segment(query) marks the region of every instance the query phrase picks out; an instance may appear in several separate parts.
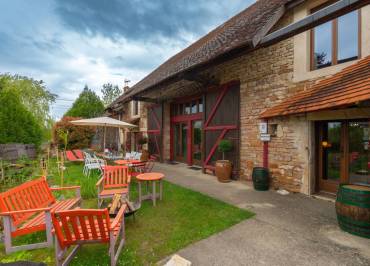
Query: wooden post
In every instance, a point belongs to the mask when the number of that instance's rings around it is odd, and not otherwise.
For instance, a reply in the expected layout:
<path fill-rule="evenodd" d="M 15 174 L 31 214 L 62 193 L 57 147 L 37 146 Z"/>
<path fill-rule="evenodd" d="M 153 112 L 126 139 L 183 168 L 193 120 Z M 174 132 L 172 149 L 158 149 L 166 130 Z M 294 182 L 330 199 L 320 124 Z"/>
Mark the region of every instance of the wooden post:
<path fill-rule="evenodd" d="M 60 158 L 60 166 L 59 164 L 60 170 L 61 186 L 62 187 L 63 187 L 64 171 L 64 157 L 62 152 L 61 151 Z"/>

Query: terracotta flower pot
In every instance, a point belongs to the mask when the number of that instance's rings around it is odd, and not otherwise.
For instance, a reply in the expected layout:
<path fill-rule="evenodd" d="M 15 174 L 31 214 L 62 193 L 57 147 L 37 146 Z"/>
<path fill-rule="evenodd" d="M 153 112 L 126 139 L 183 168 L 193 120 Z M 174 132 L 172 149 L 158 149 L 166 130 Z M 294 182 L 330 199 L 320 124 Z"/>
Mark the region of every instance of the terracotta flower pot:
<path fill-rule="evenodd" d="M 230 161 L 226 160 L 217 160 L 215 166 L 215 173 L 219 181 L 224 183 L 226 182 L 230 182 L 231 180 L 232 168 L 232 164 Z"/>
<path fill-rule="evenodd" d="M 148 161 L 149 159 L 149 154 L 148 150 L 143 149 L 142 152 L 142 154 L 140 160 L 143 161 Z"/>

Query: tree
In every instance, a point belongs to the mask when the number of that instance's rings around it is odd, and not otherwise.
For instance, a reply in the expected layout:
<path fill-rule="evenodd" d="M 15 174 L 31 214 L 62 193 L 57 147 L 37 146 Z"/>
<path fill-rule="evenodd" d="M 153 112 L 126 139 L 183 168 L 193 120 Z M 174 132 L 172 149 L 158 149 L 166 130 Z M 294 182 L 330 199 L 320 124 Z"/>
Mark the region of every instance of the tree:
<path fill-rule="evenodd" d="M 101 90 L 101 91 L 103 95 L 102 99 L 104 103 L 105 107 L 109 106 L 114 100 L 122 94 L 122 90 L 116 85 L 113 86 L 111 83 L 106 83 L 108 84 L 104 84 L 102 89 Z"/>
<path fill-rule="evenodd" d="M 12 89 L 2 88 L 0 91 L 0 130 L 0 143 L 14 143 L 35 144 L 37 147 L 41 144 L 43 136 L 42 135 L 42 129 L 40 125 L 35 117 L 22 103 L 18 94 Z"/>
<path fill-rule="evenodd" d="M 98 96 L 97 97 L 96 93 L 91 90 L 90 90 L 86 84 L 84 89 L 79 96 L 75 101 L 72 106 L 64 115 L 65 116 L 88 118 L 96 117 L 102 115 L 104 111 L 104 106 L 102 102 Z"/>
<path fill-rule="evenodd" d="M 50 106 L 56 99 L 57 95 L 50 92 L 46 87 L 43 81 L 39 81 L 23 76 L 18 75 L 2 74 L 0 77 L 0 89 L 9 89 L 17 93 L 21 103 L 25 106 L 28 111 L 32 113 L 36 120 L 40 125 L 43 130 L 42 134 L 45 139 L 50 138 L 50 130 L 53 122 L 50 113 Z"/>
<path fill-rule="evenodd" d="M 81 117 L 71 117 L 65 116 L 53 126 L 53 139 L 54 143 L 58 144 L 59 148 L 66 149 L 81 149 L 89 147 L 94 136 L 96 131 L 96 127 L 92 127 L 78 126 L 69 122 L 71 121 L 81 119 Z"/>

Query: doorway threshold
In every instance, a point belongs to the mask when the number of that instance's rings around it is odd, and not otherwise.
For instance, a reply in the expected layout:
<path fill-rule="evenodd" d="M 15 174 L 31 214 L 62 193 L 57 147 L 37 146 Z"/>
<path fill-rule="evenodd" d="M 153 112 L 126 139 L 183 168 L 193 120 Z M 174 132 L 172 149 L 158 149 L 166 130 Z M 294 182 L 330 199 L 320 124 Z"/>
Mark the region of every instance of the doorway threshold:
<path fill-rule="evenodd" d="M 202 170 L 202 167 L 196 166 L 189 166 L 188 169 L 195 170 Z"/>
<path fill-rule="evenodd" d="M 323 192 L 323 191 L 312 195 L 312 197 L 318 199 L 328 201 L 335 203 L 336 199 L 336 195 L 335 193 Z"/>

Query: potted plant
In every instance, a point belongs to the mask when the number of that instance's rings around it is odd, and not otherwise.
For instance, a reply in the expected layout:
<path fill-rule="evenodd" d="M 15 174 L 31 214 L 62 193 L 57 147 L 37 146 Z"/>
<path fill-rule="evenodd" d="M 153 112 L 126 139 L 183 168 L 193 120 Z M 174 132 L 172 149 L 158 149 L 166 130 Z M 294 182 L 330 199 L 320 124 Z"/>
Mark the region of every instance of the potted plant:
<path fill-rule="evenodd" d="M 148 138 L 146 137 L 142 137 L 138 140 L 139 148 L 140 148 L 142 153 L 141 160 L 142 161 L 147 161 L 149 158 L 149 152 L 147 150 L 143 149 L 143 145 L 147 144 L 148 142 Z"/>
<path fill-rule="evenodd" d="M 218 145 L 218 151 L 222 153 L 222 160 L 217 160 L 215 166 L 215 173 L 217 177 L 220 182 L 230 182 L 231 180 L 232 168 L 232 164 L 229 160 L 225 160 L 225 153 L 231 151 L 233 147 L 232 141 L 228 140 L 221 140 Z"/>

